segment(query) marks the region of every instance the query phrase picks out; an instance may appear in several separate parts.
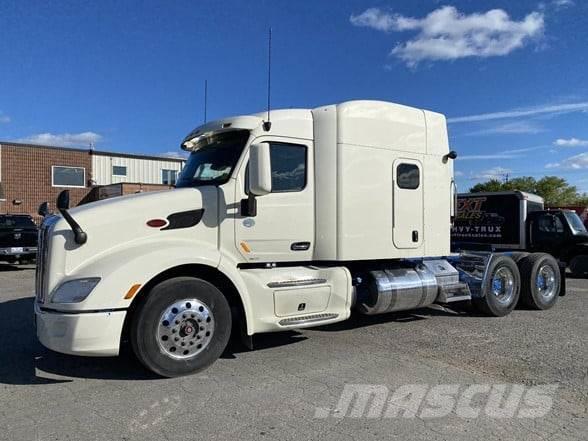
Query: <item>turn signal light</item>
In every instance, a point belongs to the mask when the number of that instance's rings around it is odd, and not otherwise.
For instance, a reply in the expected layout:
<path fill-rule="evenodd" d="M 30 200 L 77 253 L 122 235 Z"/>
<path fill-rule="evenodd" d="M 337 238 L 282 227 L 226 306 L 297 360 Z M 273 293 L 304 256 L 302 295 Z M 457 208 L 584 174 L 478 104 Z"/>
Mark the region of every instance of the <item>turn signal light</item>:
<path fill-rule="evenodd" d="M 129 290 L 124 297 L 124 299 L 132 299 L 137 292 L 141 286 L 141 284 L 134 284 Z"/>

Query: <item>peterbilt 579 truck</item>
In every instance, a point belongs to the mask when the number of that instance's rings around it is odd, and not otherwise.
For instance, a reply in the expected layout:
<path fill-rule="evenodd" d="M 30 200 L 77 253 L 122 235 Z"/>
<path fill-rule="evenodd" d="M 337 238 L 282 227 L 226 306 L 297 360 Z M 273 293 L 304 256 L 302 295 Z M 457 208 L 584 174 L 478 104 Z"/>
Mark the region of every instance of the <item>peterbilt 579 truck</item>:
<path fill-rule="evenodd" d="M 372 315 L 468 300 L 490 316 L 506 316 L 520 300 L 537 309 L 550 308 L 561 293 L 562 282 L 556 260 L 546 253 L 532 254 L 532 267 L 522 275 L 508 252 L 450 251 L 450 234 L 456 199 L 452 165 L 457 153 L 449 150 L 445 117 L 441 114 L 386 102 L 355 101 L 308 110 L 273 110 L 270 120 L 263 114 L 228 118 L 208 123 L 193 130 L 181 144 L 191 154 L 173 190 L 120 197 L 69 209 L 65 191 L 57 200 L 61 216 L 47 216 L 40 230 L 35 309 L 38 338 L 47 347 L 58 352 L 92 356 L 117 356 L 122 342 L 129 341 L 137 357 L 146 367 L 163 376 L 185 375 L 206 368 L 222 354 L 233 328 L 240 331 L 248 343 L 255 334 L 331 324 L 348 319 L 353 312 Z"/>

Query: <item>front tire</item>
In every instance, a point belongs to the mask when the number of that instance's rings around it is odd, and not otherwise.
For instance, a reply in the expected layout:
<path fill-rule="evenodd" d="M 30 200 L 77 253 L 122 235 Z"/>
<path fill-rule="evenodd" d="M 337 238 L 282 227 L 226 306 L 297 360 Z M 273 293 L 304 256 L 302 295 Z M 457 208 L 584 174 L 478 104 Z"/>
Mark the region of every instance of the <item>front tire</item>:
<path fill-rule="evenodd" d="M 561 287 L 561 276 L 559 266 L 556 260 L 551 255 L 544 253 L 534 253 L 524 258 L 520 263 L 521 276 L 522 280 L 521 300 L 524 305 L 530 308 L 540 310 L 547 310 L 554 306 L 557 300 Z"/>
<path fill-rule="evenodd" d="M 486 279 L 482 287 L 483 298 L 476 298 L 472 300 L 475 307 L 481 312 L 487 315 L 498 317 L 506 316 L 514 309 L 519 299 L 520 294 L 521 278 L 517 265 L 512 258 L 504 255 L 498 255 L 493 258 L 488 269 Z"/>
<path fill-rule="evenodd" d="M 573 276 L 578 278 L 585 277 L 588 273 L 588 256 L 584 255 L 578 255 L 573 257 L 570 261 L 568 266 Z"/>
<path fill-rule="evenodd" d="M 162 282 L 154 287 L 143 302 L 138 307 L 132 320 L 130 337 L 134 352 L 143 365 L 153 372 L 165 377 L 174 377 L 191 374 L 204 370 L 220 357 L 228 342 L 231 332 L 232 321 L 230 307 L 225 297 L 215 286 L 204 280 L 191 277 L 176 277 Z"/>

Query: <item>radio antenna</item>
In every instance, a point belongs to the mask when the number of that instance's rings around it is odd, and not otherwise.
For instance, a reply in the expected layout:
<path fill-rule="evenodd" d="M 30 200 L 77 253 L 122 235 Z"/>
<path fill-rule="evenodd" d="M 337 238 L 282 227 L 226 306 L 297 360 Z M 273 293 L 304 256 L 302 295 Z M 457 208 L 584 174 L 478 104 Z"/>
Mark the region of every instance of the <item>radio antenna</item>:
<path fill-rule="evenodd" d="M 204 85 L 204 123 L 208 122 L 207 121 L 207 81 L 205 78 Z"/>
<path fill-rule="evenodd" d="M 269 131 L 271 128 L 270 112 L 271 110 L 271 59 L 272 29 L 270 26 L 268 37 L 268 66 L 267 89 L 267 121 L 263 122 L 263 127 L 264 131 Z"/>

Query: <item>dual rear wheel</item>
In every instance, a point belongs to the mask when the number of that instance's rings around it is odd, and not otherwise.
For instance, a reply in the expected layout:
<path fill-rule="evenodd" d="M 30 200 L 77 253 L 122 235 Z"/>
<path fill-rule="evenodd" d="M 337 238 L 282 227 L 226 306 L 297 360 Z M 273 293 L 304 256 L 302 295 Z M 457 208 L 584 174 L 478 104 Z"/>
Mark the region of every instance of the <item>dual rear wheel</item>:
<path fill-rule="evenodd" d="M 526 255 L 518 254 L 512 256 L 502 255 L 494 257 L 487 271 L 487 277 L 482 286 L 483 297 L 474 299 L 473 302 L 477 309 L 488 315 L 499 317 L 507 315 L 516 307 L 519 302 L 529 308 L 544 310 L 551 308 L 556 302 L 561 286 L 561 276 L 557 262 L 551 255 L 543 253 L 534 253 Z"/>

